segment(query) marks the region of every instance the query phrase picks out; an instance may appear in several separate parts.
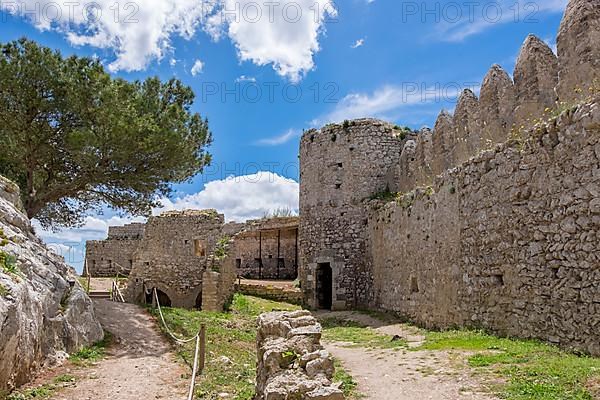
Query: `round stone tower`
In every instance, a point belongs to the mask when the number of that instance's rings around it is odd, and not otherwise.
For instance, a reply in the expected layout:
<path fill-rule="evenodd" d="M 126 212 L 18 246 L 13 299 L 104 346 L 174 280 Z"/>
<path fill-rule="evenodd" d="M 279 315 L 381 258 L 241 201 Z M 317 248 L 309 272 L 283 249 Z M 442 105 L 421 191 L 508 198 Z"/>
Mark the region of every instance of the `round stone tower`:
<path fill-rule="evenodd" d="M 340 125 L 328 125 L 319 130 L 309 130 L 302 136 L 300 148 L 300 212 L 301 218 L 299 235 L 300 249 L 300 278 L 307 304 L 313 308 L 332 309 L 344 309 L 368 304 L 370 296 L 371 275 L 367 268 L 365 237 L 367 221 L 367 200 L 394 188 L 396 180 L 393 175 L 405 140 L 405 132 L 389 123 L 371 119 L 353 120 Z"/>

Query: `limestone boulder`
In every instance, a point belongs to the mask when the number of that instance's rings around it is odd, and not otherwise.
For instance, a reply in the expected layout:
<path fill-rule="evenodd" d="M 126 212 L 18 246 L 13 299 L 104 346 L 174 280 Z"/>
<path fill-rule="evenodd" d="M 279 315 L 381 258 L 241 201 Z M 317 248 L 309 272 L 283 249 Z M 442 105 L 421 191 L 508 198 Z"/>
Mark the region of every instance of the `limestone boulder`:
<path fill-rule="evenodd" d="M 103 331 L 95 316 L 92 302 L 79 284 L 74 271 L 66 265 L 63 259 L 49 250 L 34 233 L 32 226 L 21 208 L 18 188 L 11 182 L 0 176 L 0 228 L 7 243 L 0 250 L 10 255 L 16 269 L 11 271 L 0 269 L 0 391 L 8 391 L 30 380 L 37 369 L 44 365 L 65 359 L 65 353 L 71 353 L 102 339 Z"/>

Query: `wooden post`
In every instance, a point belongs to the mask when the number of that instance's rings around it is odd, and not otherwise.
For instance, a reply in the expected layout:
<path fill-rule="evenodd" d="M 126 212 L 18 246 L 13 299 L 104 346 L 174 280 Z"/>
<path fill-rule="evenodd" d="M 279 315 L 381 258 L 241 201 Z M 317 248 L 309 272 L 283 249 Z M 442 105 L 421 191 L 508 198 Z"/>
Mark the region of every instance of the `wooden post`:
<path fill-rule="evenodd" d="M 199 363 L 198 374 L 202 374 L 204 370 L 205 366 L 206 348 L 206 328 L 205 324 L 202 324 L 200 328 L 200 348 Z"/>
<path fill-rule="evenodd" d="M 89 296 L 90 291 L 91 279 L 87 263 L 87 257 L 84 261 L 84 269 L 87 279 L 87 286 L 86 291 Z"/>

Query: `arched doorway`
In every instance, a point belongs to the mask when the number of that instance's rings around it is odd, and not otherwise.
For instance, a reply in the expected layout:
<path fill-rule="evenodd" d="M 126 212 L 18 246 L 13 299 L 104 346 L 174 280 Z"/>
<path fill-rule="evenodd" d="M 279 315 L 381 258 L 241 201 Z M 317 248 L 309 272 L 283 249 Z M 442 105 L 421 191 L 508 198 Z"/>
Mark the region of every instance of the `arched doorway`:
<path fill-rule="evenodd" d="M 146 295 L 146 300 L 148 304 L 153 304 L 154 302 L 154 290 L 156 290 L 157 297 L 161 307 L 171 307 L 172 305 L 171 300 L 168 295 L 159 289 L 153 288 L 150 293 Z"/>
<path fill-rule="evenodd" d="M 333 301 L 332 299 L 333 289 L 333 277 L 332 268 L 330 263 L 319 263 L 317 267 L 316 274 L 316 290 L 317 308 L 322 309 L 331 310 Z"/>

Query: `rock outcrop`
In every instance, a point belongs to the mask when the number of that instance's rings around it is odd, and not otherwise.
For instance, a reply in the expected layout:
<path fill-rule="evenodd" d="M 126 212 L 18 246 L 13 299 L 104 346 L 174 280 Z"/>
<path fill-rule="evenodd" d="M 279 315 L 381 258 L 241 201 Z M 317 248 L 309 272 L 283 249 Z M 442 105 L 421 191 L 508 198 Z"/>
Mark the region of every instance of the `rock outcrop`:
<path fill-rule="evenodd" d="M 103 338 L 103 331 L 95 316 L 91 301 L 78 282 L 75 273 L 61 258 L 50 251 L 35 235 L 28 219 L 22 210 L 17 186 L 0 176 L 0 253 L 1 257 L 0 280 L 0 392 L 10 390 L 30 380 L 35 370 L 44 365 L 63 359 L 66 355 Z"/>
<path fill-rule="evenodd" d="M 262 314 L 258 319 L 257 347 L 258 351 L 258 362 L 256 388 L 257 400 L 317 399 L 322 400 L 343 400 L 344 396 L 341 390 L 331 382 L 334 372 L 333 360 L 320 344 L 321 334 L 321 327 L 309 311 L 297 311 L 295 312 L 277 312 Z"/>

